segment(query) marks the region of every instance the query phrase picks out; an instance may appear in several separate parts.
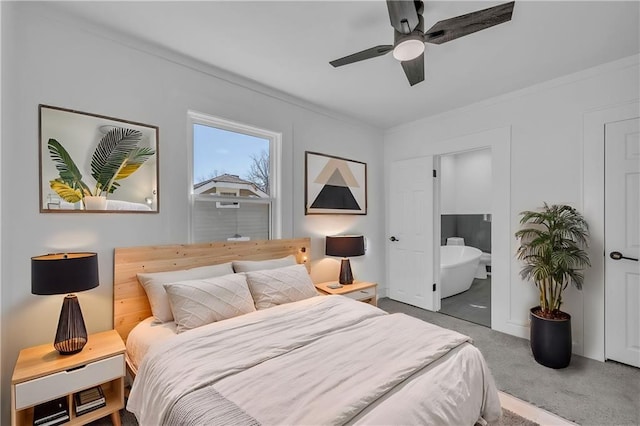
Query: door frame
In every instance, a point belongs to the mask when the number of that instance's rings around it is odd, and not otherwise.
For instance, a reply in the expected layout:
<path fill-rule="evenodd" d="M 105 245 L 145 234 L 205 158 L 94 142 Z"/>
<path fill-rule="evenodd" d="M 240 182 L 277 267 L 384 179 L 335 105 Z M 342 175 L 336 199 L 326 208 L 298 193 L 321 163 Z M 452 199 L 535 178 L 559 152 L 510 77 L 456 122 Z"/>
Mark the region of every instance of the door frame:
<path fill-rule="evenodd" d="M 590 246 L 588 250 L 591 262 L 591 267 L 585 277 L 585 282 L 583 288 L 583 356 L 602 361 L 606 360 L 605 331 L 605 303 L 604 246 L 605 233 L 604 226 L 605 202 L 604 191 L 605 167 L 604 160 L 605 138 L 604 126 L 608 123 L 640 117 L 640 98 L 629 102 L 593 111 L 587 112 L 583 115 L 583 134 L 584 140 L 582 174 L 583 213 L 589 225 L 590 235 Z"/>
<path fill-rule="evenodd" d="M 436 248 L 434 246 L 434 273 L 435 277 L 439 277 L 440 271 L 440 254 L 439 246 L 442 241 L 442 232 L 441 228 L 442 218 L 442 204 L 441 200 L 442 188 L 442 171 L 441 160 L 443 156 L 448 156 L 462 154 L 482 150 L 489 150 L 492 158 L 491 170 L 492 174 L 490 194 L 495 194 L 494 185 L 495 180 L 493 174 L 493 160 L 495 147 L 489 145 L 485 146 L 477 146 L 473 148 L 460 151 L 452 151 L 434 156 L 434 167 L 437 172 L 437 176 L 434 189 L 434 210 L 433 214 L 434 224 L 434 235 Z M 436 311 L 440 311 L 442 298 L 440 297 L 441 283 L 437 278 L 437 304 Z M 492 223 L 490 239 L 493 245 L 493 240 L 494 228 Z M 491 214 L 493 219 L 494 200 L 492 200 L 491 205 L 492 210 L 486 213 Z M 492 313 L 493 311 L 493 289 L 492 287 L 491 302 Z M 492 319 L 489 320 L 492 328 Z"/>
<path fill-rule="evenodd" d="M 528 329 L 527 324 L 522 322 L 517 315 L 513 318 L 510 307 L 512 298 L 511 281 L 511 261 L 513 257 L 513 240 L 511 231 L 511 126 L 485 130 L 453 138 L 430 143 L 424 146 L 421 152 L 421 156 L 437 156 L 449 153 L 487 147 L 491 147 L 492 157 L 492 287 L 491 293 L 492 303 L 491 327 L 495 330 L 522 337 L 528 336 Z M 433 305 L 437 311 L 440 307 L 439 281 L 437 282 L 436 291 L 432 293 L 434 298 Z M 439 231 L 439 225 L 435 224 L 438 228 L 434 229 L 434 233 Z M 390 230 L 387 221 L 387 235 Z M 435 206 L 438 212 L 441 206 Z M 390 257 L 387 252 L 387 263 Z M 440 200 L 433 200 L 438 204 Z"/>

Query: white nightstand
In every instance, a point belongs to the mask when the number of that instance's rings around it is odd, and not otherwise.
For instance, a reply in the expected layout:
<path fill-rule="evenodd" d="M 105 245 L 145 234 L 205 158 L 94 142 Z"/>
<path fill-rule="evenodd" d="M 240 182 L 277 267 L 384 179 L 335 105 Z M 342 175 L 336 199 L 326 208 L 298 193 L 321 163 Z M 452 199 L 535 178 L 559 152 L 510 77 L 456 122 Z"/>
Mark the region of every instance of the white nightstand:
<path fill-rule="evenodd" d="M 65 425 L 81 425 L 106 416 L 110 414 L 114 425 L 120 425 L 119 409 L 124 408 L 125 345 L 116 330 L 112 330 L 89 335 L 87 344 L 81 352 L 71 355 L 60 355 L 50 343 L 25 349 L 20 352 L 12 377 L 11 398 L 11 417 L 12 425 L 33 425 L 33 406 L 65 396 L 67 398 L 70 420 Z M 98 385 L 102 387 L 106 400 L 106 406 L 79 416 L 75 416 L 73 393 Z"/>
<path fill-rule="evenodd" d="M 315 284 L 316 289 L 323 294 L 336 294 L 341 295 L 370 304 L 377 307 L 377 283 L 367 282 L 359 282 L 357 281 L 352 284 L 344 284 L 341 288 L 333 289 L 327 286 L 334 284 L 338 282 L 333 281 Z"/>

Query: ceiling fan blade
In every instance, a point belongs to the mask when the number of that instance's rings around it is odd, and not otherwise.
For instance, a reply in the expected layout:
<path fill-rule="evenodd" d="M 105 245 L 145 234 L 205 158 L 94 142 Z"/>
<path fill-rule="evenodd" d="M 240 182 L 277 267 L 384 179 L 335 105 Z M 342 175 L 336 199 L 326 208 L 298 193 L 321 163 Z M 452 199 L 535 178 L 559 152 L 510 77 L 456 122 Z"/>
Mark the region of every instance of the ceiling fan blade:
<path fill-rule="evenodd" d="M 386 0 L 391 24 L 398 32 L 405 34 L 409 34 L 415 29 L 419 21 L 415 0 Z"/>
<path fill-rule="evenodd" d="M 374 58 L 385 54 L 393 50 L 393 45 L 379 45 L 347 56 L 331 61 L 329 62 L 333 67 L 337 67 L 368 59 Z"/>
<path fill-rule="evenodd" d="M 425 42 L 436 44 L 441 44 L 458 38 L 511 20 L 514 5 L 514 1 L 493 7 L 452 18 L 444 20 L 438 22 L 425 33 Z"/>
<path fill-rule="evenodd" d="M 424 80 L 424 52 L 421 55 L 414 59 L 407 61 L 401 61 L 401 64 L 404 71 L 411 86 L 421 82 Z"/>

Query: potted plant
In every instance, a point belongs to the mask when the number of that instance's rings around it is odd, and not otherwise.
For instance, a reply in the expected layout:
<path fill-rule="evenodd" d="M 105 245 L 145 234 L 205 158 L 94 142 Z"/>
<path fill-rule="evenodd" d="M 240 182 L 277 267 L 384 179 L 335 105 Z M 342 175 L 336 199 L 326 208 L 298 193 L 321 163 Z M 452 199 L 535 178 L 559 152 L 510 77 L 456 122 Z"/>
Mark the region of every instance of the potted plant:
<path fill-rule="evenodd" d="M 102 138 L 97 145 L 91 160 L 91 174 L 96 183 L 92 190 L 83 180 L 82 173 L 64 147 L 56 139 L 48 139 L 48 149 L 59 173 L 59 177 L 50 181 L 50 187 L 62 198 L 67 202 L 74 203 L 82 200 L 86 210 L 98 210 L 106 208 L 106 195 L 114 192 L 120 185 L 118 181 L 124 179 L 134 173 L 149 158 L 155 154 L 154 149 L 147 147 L 137 147 L 143 135 L 140 131 L 118 127 L 113 127 Z"/>
<path fill-rule="evenodd" d="M 570 314 L 561 311 L 563 292 L 570 283 L 581 290 L 584 279 L 582 269 L 590 264 L 588 255 L 584 249 L 588 244 L 588 226 L 582 215 L 573 207 L 566 205 L 550 205 L 545 204 L 541 211 L 525 211 L 521 213 L 520 225 L 525 226 L 514 234 L 520 241 L 516 257 L 524 263 L 520 273 L 522 279 L 534 281 L 539 293 L 539 305 L 530 310 L 530 343 L 534 357 L 538 363 L 551 368 L 563 368 L 569 365 L 572 347 Z"/>

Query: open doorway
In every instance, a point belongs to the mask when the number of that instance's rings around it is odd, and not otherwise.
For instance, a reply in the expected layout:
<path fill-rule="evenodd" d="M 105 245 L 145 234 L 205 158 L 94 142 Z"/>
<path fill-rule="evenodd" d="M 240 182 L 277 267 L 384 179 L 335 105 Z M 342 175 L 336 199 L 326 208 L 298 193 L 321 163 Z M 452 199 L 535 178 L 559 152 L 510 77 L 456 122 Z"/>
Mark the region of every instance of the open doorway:
<path fill-rule="evenodd" d="M 404 226 L 407 237 L 393 242 L 388 240 L 387 260 L 388 264 L 386 276 L 388 296 L 392 299 L 401 301 L 398 290 L 420 295 L 426 301 L 424 309 L 440 312 L 441 304 L 439 275 L 440 257 L 440 194 L 440 157 L 447 154 L 490 147 L 491 157 L 491 267 L 491 329 L 525 338 L 529 332 L 526 322 L 522 321 L 518 311 L 512 312 L 511 306 L 518 302 L 521 292 L 511 288 L 512 249 L 513 239 L 511 217 L 511 127 L 502 127 L 468 134 L 449 139 L 432 140 L 420 145 L 420 150 L 410 155 L 406 152 L 391 150 L 387 166 L 390 178 L 386 188 L 390 201 L 387 205 L 387 238 L 394 236 L 398 238 L 398 225 Z M 392 199 L 400 189 L 404 190 L 405 185 L 392 184 L 394 171 L 406 168 L 401 163 L 407 159 L 431 159 L 430 165 L 438 171 L 431 187 L 434 192 L 420 210 L 413 210 Z M 424 219 L 418 223 L 431 224 L 432 233 L 429 239 L 430 253 L 417 261 L 407 256 L 394 256 L 392 252 L 399 243 L 409 244 L 415 234 L 424 235 L 423 228 L 411 229 L 414 222 L 404 221 L 405 216 L 413 220 L 413 214 Z M 404 271 L 408 270 L 420 275 L 419 267 L 424 271 L 421 280 L 408 280 Z M 417 177 L 432 177 L 426 164 Z M 417 305 L 411 301 L 403 303 Z M 413 182 L 413 178 L 405 181 Z M 419 248 L 421 243 L 414 246 Z"/>
<path fill-rule="evenodd" d="M 440 156 L 440 277 L 441 313 L 449 315 L 491 328 L 491 298 L 492 182 L 492 153 L 490 147 L 446 154 Z"/>

